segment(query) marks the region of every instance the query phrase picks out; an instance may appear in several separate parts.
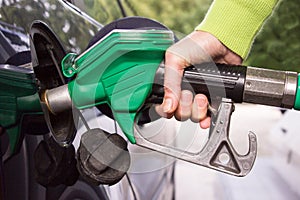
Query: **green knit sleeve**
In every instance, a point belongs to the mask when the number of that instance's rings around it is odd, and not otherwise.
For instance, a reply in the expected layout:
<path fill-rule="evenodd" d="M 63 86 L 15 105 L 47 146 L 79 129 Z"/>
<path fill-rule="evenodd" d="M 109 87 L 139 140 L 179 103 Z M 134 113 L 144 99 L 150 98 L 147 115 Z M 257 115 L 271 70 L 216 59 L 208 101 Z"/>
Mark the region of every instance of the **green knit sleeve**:
<path fill-rule="evenodd" d="M 197 26 L 195 30 L 200 30 L 208 32 L 212 34 L 220 40 L 223 44 L 243 58 L 247 56 L 250 50 L 253 41 L 257 33 L 260 29 L 264 22 L 271 13 L 275 6 L 278 0 L 214 0 L 203 21 Z"/>

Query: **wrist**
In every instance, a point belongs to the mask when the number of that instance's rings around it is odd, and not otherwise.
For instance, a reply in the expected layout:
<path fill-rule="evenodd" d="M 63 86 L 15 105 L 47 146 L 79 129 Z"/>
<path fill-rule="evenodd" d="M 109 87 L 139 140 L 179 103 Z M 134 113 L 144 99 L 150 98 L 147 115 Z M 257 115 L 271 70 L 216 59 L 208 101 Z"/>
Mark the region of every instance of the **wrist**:
<path fill-rule="evenodd" d="M 216 37 L 212 34 L 204 31 L 199 30 L 193 32 L 189 35 L 198 45 L 202 47 L 202 48 L 205 52 L 205 54 L 209 55 L 213 60 L 215 62 L 230 64 L 234 64 L 238 65 L 242 64 L 243 59 L 242 58 L 242 57 L 237 54 L 230 49 L 224 44 Z"/>
<path fill-rule="evenodd" d="M 200 25 L 196 27 L 196 30 L 200 30 L 208 32 L 212 34 L 222 42 L 226 46 L 234 52 L 241 56 L 242 58 L 246 57 L 251 47 L 251 45 L 257 33 L 260 29 L 266 19 L 272 12 L 273 8 L 278 0 L 259 0 L 255 1 L 245 0 L 215 0 L 211 6 L 204 20 Z"/>

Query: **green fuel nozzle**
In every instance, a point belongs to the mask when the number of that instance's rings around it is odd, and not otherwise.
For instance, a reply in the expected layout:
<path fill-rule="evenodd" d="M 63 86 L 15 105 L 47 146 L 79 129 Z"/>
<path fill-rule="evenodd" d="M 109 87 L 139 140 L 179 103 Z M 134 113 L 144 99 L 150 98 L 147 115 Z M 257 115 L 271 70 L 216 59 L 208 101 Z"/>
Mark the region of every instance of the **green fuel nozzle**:
<path fill-rule="evenodd" d="M 100 40 L 81 55 L 77 56 L 73 54 L 69 54 L 63 59 L 62 64 L 63 72 L 66 76 L 74 79 L 64 86 L 46 92 L 47 100 L 51 112 L 58 112 L 62 109 L 68 109 L 72 105 L 65 102 L 72 102 L 78 109 L 82 109 L 106 103 L 111 107 L 114 117 L 119 123 L 129 140 L 135 144 L 133 133 L 133 126 L 137 112 L 141 107 L 151 92 L 152 85 L 157 68 L 163 59 L 165 51 L 174 42 L 174 36 L 171 31 L 161 30 L 114 30 L 101 40 Z M 63 95 L 67 98 L 56 98 Z"/>
<path fill-rule="evenodd" d="M 251 169 L 255 160 L 257 149 L 256 135 L 249 133 L 249 152 L 245 155 L 239 155 L 233 147 L 229 139 L 229 127 L 231 114 L 234 110 L 234 103 L 240 103 L 244 102 L 288 108 L 300 109 L 299 75 L 295 72 L 273 70 L 253 67 L 227 65 L 211 63 L 203 63 L 199 65 L 190 67 L 185 70 L 182 82 L 182 89 L 191 89 L 195 94 L 201 93 L 206 95 L 211 102 L 218 102 L 218 107 L 212 115 L 212 121 L 210 129 L 210 137 L 203 150 L 196 154 L 192 154 L 153 143 L 144 138 L 135 131 L 136 122 L 140 112 L 144 105 L 162 102 L 164 91 L 163 87 L 164 69 L 161 65 L 166 49 L 175 42 L 173 32 L 166 30 L 157 30 L 115 29 L 100 40 L 80 55 L 69 54 L 62 60 L 62 70 L 65 76 L 72 80 L 67 84 L 44 92 L 44 98 L 48 108 L 52 113 L 57 114 L 74 106 L 79 109 L 83 109 L 102 104 L 109 104 L 115 119 L 130 142 L 175 157 L 200 165 L 237 176 L 245 176 Z M 222 163 L 220 157 L 224 154 L 228 154 L 230 162 Z"/>
<path fill-rule="evenodd" d="M 158 102 L 162 101 L 163 93 L 163 68 L 159 70 L 159 66 L 163 59 L 165 50 L 173 44 L 174 38 L 172 31 L 162 30 L 114 30 L 79 56 L 75 54 L 69 54 L 62 60 L 62 67 L 64 75 L 74 79 L 66 85 L 46 91 L 47 103 L 50 111 L 57 113 L 65 109 L 70 109 L 72 104 L 79 109 L 82 109 L 106 103 L 112 110 L 115 118 L 130 141 L 135 144 L 133 133 L 133 126 L 137 113 L 147 99 L 154 99 L 153 102 Z M 246 102 L 288 108 L 300 109 L 300 95 L 298 91 L 298 74 L 294 72 L 282 71 L 252 67 L 238 66 L 233 66 L 211 63 L 205 63 L 198 66 L 189 68 L 185 71 L 182 86 L 184 88 L 191 88 L 194 93 L 202 93 L 207 95 L 211 99 L 215 97 L 225 97 L 232 100 L 236 103 Z M 155 86 L 152 85 L 156 82 Z"/>

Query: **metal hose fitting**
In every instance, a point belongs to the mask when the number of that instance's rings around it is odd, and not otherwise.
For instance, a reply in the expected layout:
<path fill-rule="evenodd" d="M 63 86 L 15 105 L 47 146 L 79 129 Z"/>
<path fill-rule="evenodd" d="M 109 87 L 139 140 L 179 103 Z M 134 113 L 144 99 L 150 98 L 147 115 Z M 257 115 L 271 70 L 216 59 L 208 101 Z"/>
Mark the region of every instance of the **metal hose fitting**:
<path fill-rule="evenodd" d="M 295 100 L 295 96 L 297 88 L 298 73 L 294 72 L 286 71 L 282 71 L 267 69 L 251 67 L 247 67 L 246 77 L 244 90 L 243 101 L 251 103 L 267 105 L 280 107 L 287 108 L 293 108 Z"/>

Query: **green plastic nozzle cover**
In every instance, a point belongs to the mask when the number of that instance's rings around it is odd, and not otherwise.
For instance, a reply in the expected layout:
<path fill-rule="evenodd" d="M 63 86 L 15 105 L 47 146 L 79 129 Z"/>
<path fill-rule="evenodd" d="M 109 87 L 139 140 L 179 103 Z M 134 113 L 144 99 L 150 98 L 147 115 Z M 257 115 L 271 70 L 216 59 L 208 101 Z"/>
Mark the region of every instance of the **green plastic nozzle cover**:
<path fill-rule="evenodd" d="M 6 131 L 9 138 L 10 150 L 9 148 L 10 154 L 16 153 L 18 146 L 22 144 L 21 135 L 22 123 L 24 115 L 42 115 L 42 111 L 40 106 L 39 97 L 37 91 L 36 81 L 32 70 L 9 65 L 5 66 L 3 65 L 0 69 L 0 124 Z"/>
<path fill-rule="evenodd" d="M 67 55 L 62 62 L 63 74 L 68 77 L 74 77 L 76 78 L 68 83 L 69 92 L 73 103 L 77 108 L 82 109 L 106 103 L 111 107 L 114 117 L 125 134 L 131 143 L 136 143 L 134 136 L 134 124 L 136 116 L 138 112 L 151 92 L 152 86 L 156 71 L 163 59 L 166 50 L 174 41 L 174 36 L 172 32 L 167 30 L 120 30 L 116 29 L 92 46 L 85 52 L 79 56 L 72 54 Z"/>

